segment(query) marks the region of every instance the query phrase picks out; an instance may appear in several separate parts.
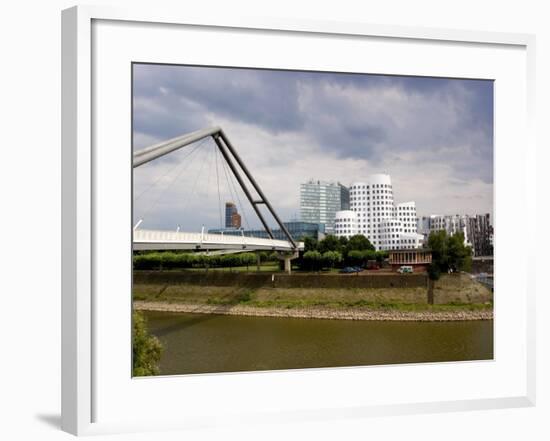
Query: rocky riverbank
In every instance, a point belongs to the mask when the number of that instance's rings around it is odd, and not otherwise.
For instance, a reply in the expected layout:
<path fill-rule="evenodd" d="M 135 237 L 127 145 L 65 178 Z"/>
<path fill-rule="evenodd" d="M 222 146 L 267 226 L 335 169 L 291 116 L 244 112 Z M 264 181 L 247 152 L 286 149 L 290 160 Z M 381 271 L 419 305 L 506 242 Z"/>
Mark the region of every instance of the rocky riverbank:
<path fill-rule="evenodd" d="M 183 303 L 177 303 L 158 301 L 134 301 L 133 305 L 136 310 L 144 310 L 151 311 L 214 314 L 252 316 L 298 318 L 332 319 L 343 320 L 366 320 L 389 321 L 454 321 L 477 320 L 493 320 L 493 310 L 464 310 L 442 311 L 410 311 L 370 309 L 361 307 L 347 308 L 336 308 L 313 306 L 305 308 L 298 307 L 290 308 L 249 306 L 245 305 L 214 305 Z"/>

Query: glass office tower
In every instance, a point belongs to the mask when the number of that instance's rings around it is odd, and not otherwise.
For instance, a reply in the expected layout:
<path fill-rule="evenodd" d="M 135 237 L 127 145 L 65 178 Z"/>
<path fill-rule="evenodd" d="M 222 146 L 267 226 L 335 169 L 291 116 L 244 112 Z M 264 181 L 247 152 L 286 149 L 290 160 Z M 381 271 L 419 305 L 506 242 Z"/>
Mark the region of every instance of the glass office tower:
<path fill-rule="evenodd" d="M 320 224 L 324 224 L 326 233 L 331 235 L 334 231 L 334 221 L 336 212 L 345 209 L 349 209 L 349 192 L 348 188 L 339 183 L 316 180 L 311 180 L 300 185 L 300 214 L 302 222 L 307 222 Z"/>

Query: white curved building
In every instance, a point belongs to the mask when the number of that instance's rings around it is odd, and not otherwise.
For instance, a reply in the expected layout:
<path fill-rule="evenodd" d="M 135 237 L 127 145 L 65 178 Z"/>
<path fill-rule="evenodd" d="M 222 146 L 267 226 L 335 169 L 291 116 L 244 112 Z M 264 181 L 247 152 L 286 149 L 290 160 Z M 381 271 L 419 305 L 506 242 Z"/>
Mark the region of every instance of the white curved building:
<path fill-rule="evenodd" d="M 350 187 L 350 209 L 355 215 L 355 230 L 350 227 L 351 223 L 343 220 L 353 218 L 346 212 L 337 212 L 341 219 L 340 223 L 336 222 L 335 235 L 348 237 L 355 234 L 364 234 L 378 250 L 417 248 L 422 246 L 423 236 L 417 233 L 416 209 L 414 201 L 405 202 L 395 205 L 391 177 L 387 174 L 376 174 L 369 177 L 367 182 L 355 182 Z M 353 234 L 347 231 L 353 231 Z"/>
<path fill-rule="evenodd" d="M 358 234 L 357 225 L 357 215 L 354 211 L 348 210 L 342 210 L 335 213 L 334 229 L 335 235 L 339 237 L 343 236 L 348 238 L 354 235 Z"/>

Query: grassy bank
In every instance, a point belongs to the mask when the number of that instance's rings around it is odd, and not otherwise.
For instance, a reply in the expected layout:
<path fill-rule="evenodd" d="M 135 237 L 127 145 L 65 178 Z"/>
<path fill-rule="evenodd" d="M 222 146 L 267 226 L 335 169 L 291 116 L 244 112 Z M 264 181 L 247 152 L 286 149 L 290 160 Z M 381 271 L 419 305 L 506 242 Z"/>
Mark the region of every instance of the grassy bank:
<path fill-rule="evenodd" d="M 294 310 L 320 309 L 331 311 L 355 309 L 353 310 L 388 312 L 470 312 L 479 311 L 492 312 L 492 302 L 477 303 L 454 301 L 443 304 L 428 305 L 426 301 L 426 292 L 424 288 L 340 289 L 274 288 L 246 288 L 215 286 L 138 284 L 136 284 L 133 293 L 134 300 L 143 304 L 160 303 L 167 305 L 192 305 L 210 307 L 230 308 L 235 306 L 258 309 Z"/>

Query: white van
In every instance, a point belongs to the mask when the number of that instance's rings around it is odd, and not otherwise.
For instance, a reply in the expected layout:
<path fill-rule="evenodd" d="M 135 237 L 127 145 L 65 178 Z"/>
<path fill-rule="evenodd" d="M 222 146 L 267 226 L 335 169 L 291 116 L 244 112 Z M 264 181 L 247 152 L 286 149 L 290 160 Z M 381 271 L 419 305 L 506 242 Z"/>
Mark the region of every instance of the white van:
<path fill-rule="evenodd" d="M 397 271 L 397 272 L 402 274 L 409 273 L 413 273 L 413 267 L 411 266 L 401 266 Z"/>

